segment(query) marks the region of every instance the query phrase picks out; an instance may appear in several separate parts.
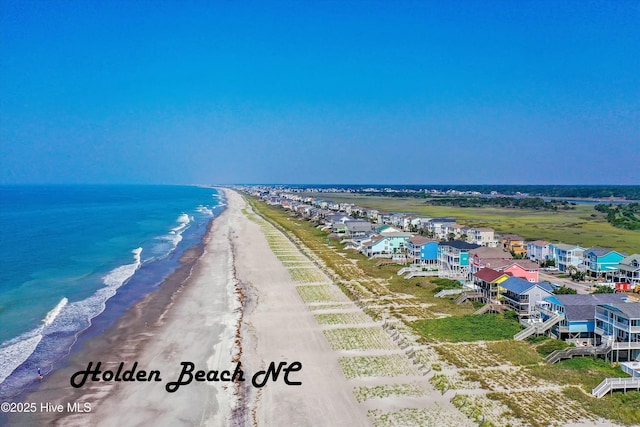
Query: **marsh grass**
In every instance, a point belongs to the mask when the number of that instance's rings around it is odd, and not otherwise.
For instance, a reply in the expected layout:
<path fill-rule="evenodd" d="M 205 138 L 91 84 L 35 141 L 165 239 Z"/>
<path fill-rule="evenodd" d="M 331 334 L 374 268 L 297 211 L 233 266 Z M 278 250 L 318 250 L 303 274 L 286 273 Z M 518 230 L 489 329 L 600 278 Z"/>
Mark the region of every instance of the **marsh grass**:
<path fill-rule="evenodd" d="M 433 217 L 454 216 L 458 223 L 470 226 L 494 228 L 497 233 L 514 233 L 531 240 L 540 239 L 556 242 L 576 244 L 586 247 L 600 246 L 630 253 L 637 252 L 640 245 L 640 232 L 615 228 L 606 221 L 606 215 L 596 211 L 592 205 L 577 205 L 575 210 L 558 212 L 517 209 L 483 208 L 464 208 L 426 205 L 423 200 L 411 198 L 367 196 L 338 193 L 330 196 L 336 202 L 354 203 L 360 206 L 395 212 L 413 212 Z"/>

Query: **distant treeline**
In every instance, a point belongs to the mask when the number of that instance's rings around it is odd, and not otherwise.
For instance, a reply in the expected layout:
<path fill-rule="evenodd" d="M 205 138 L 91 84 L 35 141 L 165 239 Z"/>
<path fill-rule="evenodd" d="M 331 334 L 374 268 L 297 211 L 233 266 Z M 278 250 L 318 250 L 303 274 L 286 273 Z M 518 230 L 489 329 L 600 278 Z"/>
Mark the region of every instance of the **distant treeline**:
<path fill-rule="evenodd" d="M 623 229 L 634 230 L 640 230 L 640 203 L 633 203 L 625 205 L 610 205 L 600 204 L 593 207 L 598 211 L 607 214 L 607 221 L 615 227 Z"/>
<path fill-rule="evenodd" d="M 581 198 L 623 198 L 629 200 L 640 200 L 640 185 L 522 185 L 298 185 L 294 187 L 311 188 L 340 188 L 362 193 L 368 194 L 367 189 L 374 188 L 380 190 L 371 194 L 381 195 L 381 191 L 385 189 L 393 190 L 388 192 L 382 192 L 382 194 L 394 195 L 394 192 L 406 190 L 411 191 L 435 190 L 443 192 L 450 190 L 465 192 L 478 192 L 482 194 L 489 194 L 494 191 L 502 195 L 515 195 L 519 193 L 537 197 Z"/>
<path fill-rule="evenodd" d="M 425 203 L 429 205 L 440 206 L 473 207 L 494 207 L 523 209 L 546 210 L 556 211 L 560 209 L 563 210 L 575 209 L 575 205 L 564 201 L 556 201 L 547 202 L 539 197 L 528 197 L 524 198 L 506 197 L 471 197 L 459 196 L 457 197 L 439 197 L 429 198 Z"/>

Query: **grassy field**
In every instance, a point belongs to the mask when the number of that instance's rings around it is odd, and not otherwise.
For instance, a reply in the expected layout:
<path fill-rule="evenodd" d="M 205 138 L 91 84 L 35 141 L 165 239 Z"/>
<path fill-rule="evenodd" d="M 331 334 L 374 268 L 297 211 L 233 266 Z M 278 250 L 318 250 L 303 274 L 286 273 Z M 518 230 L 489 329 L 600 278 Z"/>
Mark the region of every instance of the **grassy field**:
<path fill-rule="evenodd" d="M 625 252 L 630 254 L 640 252 L 640 231 L 618 229 L 607 223 L 605 214 L 595 211 L 592 205 L 577 205 L 575 210 L 553 212 L 516 209 L 484 208 L 464 208 L 426 205 L 423 200 L 412 198 L 405 198 L 370 196 L 336 193 L 329 197 L 336 202 L 351 203 L 364 207 L 393 212 L 411 212 L 434 217 L 453 216 L 461 224 L 472 226 L 491 227 L 498 233 L 513 233 L 518 234 L 529 240 L 542 239 L 558 243 L 576 244 L 586 247 L 598 246 Z"/>
<path fill-rule="evenodd" d="M 440 342 L 464 342 L 498 340 L 508 339 L 521 330 L 519 323 L 514 320 L 505 318 L 502 314 L 484 314 L 482 315 L 469 315 L 443 318 L 439 319 L 427 319 L 414 322 L 413 325 L 423 336 L 430 340 Z"/>

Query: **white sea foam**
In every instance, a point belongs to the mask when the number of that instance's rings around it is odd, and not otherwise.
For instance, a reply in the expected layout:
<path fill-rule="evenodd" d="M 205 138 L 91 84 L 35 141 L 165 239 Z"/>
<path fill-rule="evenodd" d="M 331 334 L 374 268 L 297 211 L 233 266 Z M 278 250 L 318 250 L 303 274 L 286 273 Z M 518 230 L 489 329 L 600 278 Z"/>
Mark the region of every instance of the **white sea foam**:
<path fill-rule="evenodd" d="M 191 220 L 191 219 L 188 215 L 183 213 L 178 217 L 177 221 L 179 224 L 178 226 L 172 229 L 172 231 L 179 232 L 185 229 L 189 224 Z"/>
<path fill-rule="evenodd" d="M 201 205 L 196 209 L 197 211 L 197 212 L 206 214 L 210 216 L 213 216 L 214 214 L 212 210 L 205 206 Z"/>
<path fill-rule="evenodd" d="M 43 321 L 44 324 L 43 327 L 49 326 L 55 319 L 59 314 L 64 307 L 68 303 L 68 299 L 66 298 L 62 298 L 60 302 L 48 313 Z"/>
<path fill-rule="evenodd" d="M 35 330 L 22 335 L 4 344 L 0 350 L 0 384 L 19 366 L 31 355 L 42 339 L 41 333 L 37 330 Z"/>
<path fill-rule="evenodd" d="M 182 240 L 183 239 L 182 234 L 189 226 L 191 222 L 194 218 L 184 213 L 178 217 L 176 221 L 178 225 L 170 230 L 167 234 L 155 238 L 160 242 L 153 246 L 152 253 L 157 257 L 162 259 L 174 251 Z"/>
<path fill-rule="evenodd" d="M 62 298 L 60 302 L 44 317 L 42 325 L 3 344 L 0 348 L 0 384 L 7 377 L 31 355 L 42 339 L 44 329 L 53 323 L 68 302 L 68 298 Z"/>
<path fill-rule="evenodd" d="M 138 248 L 132 251 L 134 255 L 134 263 L 120 266 L 107 273 L 102 279 L 105 286 L 99 289 L 92 295 L 84 300 L 68 303 L 67 298 L 63 298 L 45 317 L 41 326 L 4 343 L 0 347 L 0 384 L 4 381 L 16 368 L 26 361 L 35 350 L 44 336 L 60 332 L 77 333 L 87 328 L 90 324 L 92 319 L 104 311 L 107 301 L 117 293 L 117 289 L 123 285 L 129 278 L 133 276 L 141 264 L 141 258 L 142 248 Z"/>
<path fill-rule="evenodd" d="M 109 287 L 120 287 L 126 280 L 132 276 L 139 267 L 141 263 L 141 256 L 142 248 L 138 248 L 132 251 L 134 255 L 134 263 L 120 266 L 112 270 L 103 278 L 103 282 Z"/>

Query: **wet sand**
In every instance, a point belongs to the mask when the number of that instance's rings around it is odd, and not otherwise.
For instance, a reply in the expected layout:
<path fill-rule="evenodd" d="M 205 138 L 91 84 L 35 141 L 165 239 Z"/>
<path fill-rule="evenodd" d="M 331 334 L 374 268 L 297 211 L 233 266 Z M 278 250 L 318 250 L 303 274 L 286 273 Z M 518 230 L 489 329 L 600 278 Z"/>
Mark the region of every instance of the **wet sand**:
<path fill-rule="evenodd" d="M 159 291 L 149 295 L 130 310 L 105 334 L 88 340 L 79 351 L 70 357 L 66 366 L 47 377 L 39 389 L 24 401 L 64 405 L 63 413 L 41 412 L 10 417 L 11 425 L 107 426 L 170 425 L 252 426 L 292 425 L 370 425 L 365 409 L 354 398 L 352 385 L 345 378 L 337 363 L 338 355 L 332 351 L 312 315 L 295 290 L 296 285 L 269 247 L 262 230 L 241 211 L 247 207 L 241 195 L 225 189 L 228 205 L 222 214 L 214 220 L 201 246 L 193 248 L 183 258 L 184 265 L 162 285 Z M 80 388 L 72 388 L 69 380 L 75 372 L 86 370 L 88 363 L 102 361 L 102 368 L 116 371 L 121 361 L 128 370 L 138 361 L 138 370 L 159 370 L 161 381 L 120 382 L 88 381 Z M 183 362 L 192 362 L 197 370 L 233 371 L 239 360 L 244 374 L 245 382 L 195 381 L 170 394 L 165 388 L 167 383 L 178 380 Z M 271 363 L 285 362 L 283 369 L 295 362 L 302 364 L 300 370 L 292 371 L 288 379 L 301 385 L 285 384 L 283 372 L 263 387 L 257 387 L 250 382 L 255 373 L 268 368 Z M 90 408 L 90 412 L 67 412 L 67 405 L 76 403 L 79 408 Z"/>

